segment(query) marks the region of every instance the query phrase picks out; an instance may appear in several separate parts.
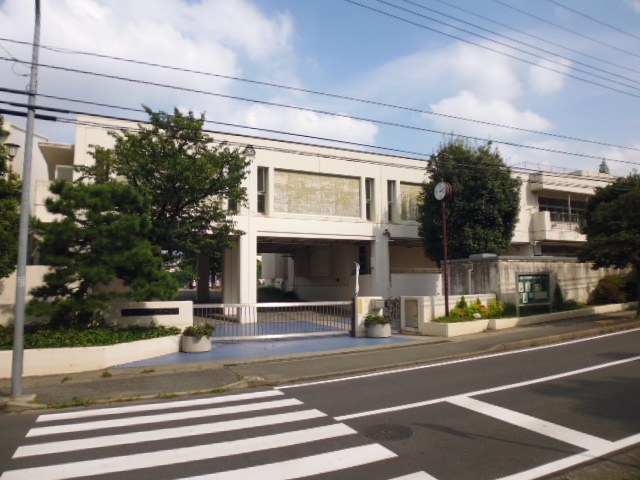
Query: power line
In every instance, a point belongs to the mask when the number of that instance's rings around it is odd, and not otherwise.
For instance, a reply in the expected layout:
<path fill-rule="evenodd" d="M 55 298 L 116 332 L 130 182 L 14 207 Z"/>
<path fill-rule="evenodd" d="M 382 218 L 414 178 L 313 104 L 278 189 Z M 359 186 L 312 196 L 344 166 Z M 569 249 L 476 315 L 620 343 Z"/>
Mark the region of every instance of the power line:
<path fill-rule="evenodd" d="M 640 82 L 634 79 L 620 75 L 614 73 L 561 55 L 536 46 L 499 33 L 441 12 L 426 6 L 418 4 L 410 0 L 400 0 L 422 9 L 427 10 L 470 26 L 508 40 L 542 52 L 548 54 L 553 55 L 564 60 L 596 70 L 607 74 L 616 77 L 635 83 L 640 83 Z M 429 20 L 435 21 L 454 28 L 460 28 L 437 20 L 430 17 L 424 16 L 410 10 L 385 2 L 381 0 L 376 0 L 378 1 Z M 614 81 L 604 77 L 588 72 L 570 67 L 575 70 L 586 74 L 595 76 L 610 81 Z M 546 60 L 559 65 L 568 66 L 554 60 L 546 59 Z M 524 50 L 516 49 L 527 54 L 537 56 Z M 496 42 L 501 45 L 505 45 L 511 48 L 515 48 L 500 42 Z M 620 82 L 615 82 L 630 87 L 628 88 L 635 88 Z M 464 32 L 476 34 L 463 29 L 459 29 Z M 486 38 L 481 36 L 480 38 Z"/>
<path fill-rule="evenodd" d="M 625 31 L 615 26 L 611 25 L 577 10 L 571 8 L 555 0 L 546 0 L 549 2 L 569 11 L 600 24 L 614 30 L 634 38 L 640 41 L 640 37 L 634 34 Z"/>
<path fill-rule="evenodd" d="M 346 144 L 363 148 L 375 149 L 398 152 L 414 155 L 426 156 L 427 154 L 383 147 L 320 137 L 313 136 L 246 126 L 210 120 L 206 120 L 206 123 L 212 123 L 235 128 L 248 129 L 283 135 L 299 137 L 319 141 Z M 640 165 L 640 163 L 597 156 L 559 151 L 556 150 L 517 144 L 461 135 L 454 135 L 457 137 L 496 143 L 505 143 L 512 146 L 546 151 L 552 153 L 558 153 L 584 157 L 613 162 L 635 165 Z M 87 112 L 82 112 L 52 107 L 39 106 L 38 109 L 60 113 L 91 116 L 105 118 L 112 120 L 125 121 L 134 123 L 139 121 L 133 119 L 113 116 L 100 115 Z M 25 104 L 3 101 L 0 100 L 0 103 L 6 103 L 15 106 L 24 106 Z M 69 123 L 74 123 L 66 119 L 57 118 L 58 121 Z M 144 111 L 128 108 L 128 110 L 142 112 Z M 438 132 L 445 136 L 450 135 L 444 132 Z M 210 133 L 222 133 L 224 132 L 208 131 Z M 414 158 L 414 160 L 423 160 Z"/>
<path fill-rule="evenodd" d="M 298 149 L 253 144 L 246 141 L 242 142 L 224 141 L 218 144 L 233 145 L 241 149 L 250 146 L 256 149 L 281 153 L 288 153 L 298 155 L 349 161 L 358 163 L 373 164 L 377 165 L 418 170 L 423 170 L 424 166 L 404 165 L 393 162 L 384 162 L 353 157 Z M 546 176 L 561 179 L 578 179 L 609 184 L 610 180 L 599 177 L 592 177 L 570 173 L 565 174 L 541 171 L 524 167 L 511 167 L 501 164 L 488 164 L 502 170 L 517 173 L 529 175 L 542 173 Z M 528 178 L 521 181 L 526 183 L 567 187 L 586 187 L 582 184 L 568 181 L 544 181 Z M 118 126 L 96 122 L 77 120 L 68 120 L 67 123 L 105 129 L 122 128 Z M 481 169 L 481 166 L 463 163 L 452 163 L 462 168 L 472 168 Z M 211 134 L 242 136 L 235 134 L 203 129 L 203 132 Z M 245 137 L 248 140 L 264 140 L 272 142 L 283 142 L 285 141 L 258 137 Z M 398 159 L 422 162 L 427 162 L 429 160 L 405 157 L 397 157 Z M 135 127 L 127 127 L 126 131 L 141 132 L 142 129 Z M 381 155 L 371 152 L 357 152 L 375 155 Z M 336 148 L 329 146 L 319 146 L 323 148 Z M 300 144 L 315 147 L 320 145 Z M 137 123 L 131 120 L 121 119 L 121 120 Z M 346 150 L 342 151 L 355 152 L 352 150 Z M 322 139 L 328 141 L 333 141 L 329 139 Z"/>
<path fill-rule="evenodd" d="M 578 54 L 621 69 L 636 73 L 640 73 L 640 70 L 635 70 L 626 66 L 615 63 L 609 61 L 571 48 L 565 45 L 563 45 L 518 29 L 504 23 L 499 22 L 493 19 L 476 13 L 443 0 L 434 0 L 440 3 L 461 11 L 484 20 L 517 32 L 521 34 L 537 40 Z"/>
<path fill-rule="evenodd" d="M 537 16 L 518 8 L 511 5 L 503 1 L 499 0 L 492 0 L 495 2 L 512 9 L 543 22 L 563 30 L 591 41 L 608 47 L 638 58 L 640 58 L 640 55 L 628 51 L 615 46 L 590 37 L 557 24 L 543 18 Z"/>
<path fill-rule="evenodd" d="M 294 91 L 329 97 L 337 99 L 396 109 L 429 115 L 481 124 L 552 137 L 618 148 L 640 151 L 640 149 L 597 141 L 529 129 L 468 118 L 445 114 L 403 106 L 329 93 L 271 83 L 229 76 L 165 65 L 88 52 L 70 50 L 47 46 L 40 47 L 51 50 L 110 59 L 131 63 L 178 71 L 233 80 Z M 44 97 L 74 102 L 78 100 L 59 97 L 40 95 Z M 18 43 L 27 43 L 4 38 L 0 38 L 0 41 L 6 41 Z M 91 102 L 80 102 L 82 103 L 98 105 Z M 0 91 L 10 91 L 7 89 L 0 88 Z M 127 109 L 127 107 L 113 107 L 116 108 Z M 1 57 L 2 60 L 7 60 Z"/>
<path fill-rule="evenodd" d="M 342 0 L 344 1 L 413 25 L 465 42 L 470 44 L 526 63 L 547 70 L 611 90 L 638 98 L 640 98 L 639 95 L 615 88 L 565 72 L 541 65 L 518 56 L 510 54 L 446 33 L 389 13 L 357 2 L 353 0 Z M 479 38 L 511 49 L 564 67 L 571 68 L 576 71 L 582 73 L 635 90 L 640 90 L 640 88 L 636 87 L 599 75 L 569 66 L 561 63 L 510 45 L 506 44 L 464 29 L 418 13 L 390 3 L 383 0 L 375 0 L 381 3 L 415 15 L 444 25 L 450 28 L 456 29 Z"/>

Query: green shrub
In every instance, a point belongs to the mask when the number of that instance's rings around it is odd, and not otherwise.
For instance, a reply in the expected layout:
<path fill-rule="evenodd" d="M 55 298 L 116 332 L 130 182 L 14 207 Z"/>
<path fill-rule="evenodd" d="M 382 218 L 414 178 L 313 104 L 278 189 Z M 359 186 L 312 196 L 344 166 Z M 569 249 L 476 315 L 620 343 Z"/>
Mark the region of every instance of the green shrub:
<path fill-rule="evenodd" d="M 627 290 L 629 281 L 628 277 L 616 276 L 607 276 L 599 280 L 599 281 L 591 293 L 589 303 L 597 305 L 616 303 L 623 303 L 627 301 Z"/>
<path fill-rule="evenodd" d="M 468 307 L 467 301 L 466 300 L 464 296 L 462 296 L 460 300 L 457 302 L 456 307 L 457 308 L 464 309 Z"/>
<path fill-rule="evenodd" d="M 481 318 L 485 319 L 490 317 L 490 313 L 489 309 L 485 306 L 481 304 L 474 303 L 465 309 L 466 315 L 467 316 L 475 319 L 474 314 L 480 314 Z"/>
<path fill-rule="evenodd" d="M 193 337 L 200 339 L 205 336 L 208 337 L 212 336 L 215 330 L 215 326 L 209 323 L 205 324 L 185 327 L 183 331 L 183 335 Z"/>
<path fill-rule="evenodd" d="M 488 304 L 489 314 L 491 318 L 495 318 L 499 317 L 504 313 L 505 309 L 504 303 L 498 300 L 493 300 Z"/>
<path fill-rule="evenodd" d="M 55 327 L 48 324 L 29 324 L 25 326 L 24 345 L 25 349 L 76 347 L 101 346 L 180 334 L 180 329 L 176 327 L 167 327 L 158 325 L 144 326 L 133 326 L 125 328 L 114 326 L 79 327 L 75 328 Z M 0 326 L 0 350 L 13 350 L 13 325 L 8 326 Z"/>
<path fill-rule="evenodd" d="M 384 325 L 392 323 L 392 319 L 387 316 L 374 314 L 369 312 L 364 319 L 364 326 L 367 327 L 375 325 Z"/>

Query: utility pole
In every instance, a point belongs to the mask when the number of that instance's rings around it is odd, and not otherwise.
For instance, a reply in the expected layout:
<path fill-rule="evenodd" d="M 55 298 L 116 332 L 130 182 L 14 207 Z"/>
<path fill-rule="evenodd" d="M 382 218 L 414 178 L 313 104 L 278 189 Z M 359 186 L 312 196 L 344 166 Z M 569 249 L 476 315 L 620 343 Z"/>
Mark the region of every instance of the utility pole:
<path fill-rule="evenodd" d="M 13 353 L 12 362 L 12 383 L 11 398 L 16 399 L 22 396 L 22 387 L 24 356 L 24 335 L 26 292 L 26 269 L 29 250 L 29 229 L 31 194 L 31 167 L 33 152 L 33 144 L 37 85 L 37 73 L 40 38 L 40 0 L 35 0 L 35 21 L 30 80 L 25 145 L 25 151 L 22 180 L 23 186 L 21 201 L 21 209 L 19 229 L 16 290 Z"/>

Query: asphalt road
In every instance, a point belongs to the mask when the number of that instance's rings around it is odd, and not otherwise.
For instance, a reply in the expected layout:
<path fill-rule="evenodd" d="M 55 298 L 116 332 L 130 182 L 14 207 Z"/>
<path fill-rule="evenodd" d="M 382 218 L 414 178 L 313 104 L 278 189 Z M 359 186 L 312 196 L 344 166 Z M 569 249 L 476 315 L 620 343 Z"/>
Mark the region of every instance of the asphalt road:
<path fill-rule="evenodd" d="M 214 396 L 39 414 L 0 415 L 0 465 L 2 480 L 89 477 L 150 479 L 189 478 L 279 480 L 311 477 L 315 480 L 474 480 L 555 478 L 559 471 L 640 443 L 640 331 L 627 332 L 519 351 L 515 351 L 348 378 Z"/>

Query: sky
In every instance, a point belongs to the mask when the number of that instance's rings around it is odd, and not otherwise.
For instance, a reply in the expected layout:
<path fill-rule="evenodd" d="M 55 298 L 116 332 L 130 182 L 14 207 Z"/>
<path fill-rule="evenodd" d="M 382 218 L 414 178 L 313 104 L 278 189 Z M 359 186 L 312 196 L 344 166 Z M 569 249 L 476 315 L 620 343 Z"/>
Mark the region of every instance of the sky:
<path fill-rule="evenodd" d="M 344 147 L 427 159 L 450 134 L 492 141 L 508 164 L 596 171 L 604 158 L 613 174 L 625 175 L 640 164 L 640 0 L 47 0 L 41 2 L 41 43 L 38 76 L 38 105 L 144 121 L 141 105 L 166 112 L 177 108 L 206 114 L 206 129 L 325 145 L 333 141 Z M 29 66 L 19 62 L 31 60 L 35 2 L 27 0 L 0 0 L 0 88 L 27 90 Z M 74 123 L 37 121 L 36 130 L 53 142 L 74 143 Z M 0 91 L 0 102 L 27 102 L 25 96 Z M 106 56 L 162 65 L 168 68 L 110 59 Z M 6 119 L 24 125 L 24 119 L 7 115 Z M 0 103 L 0 108 L 25 109 Z M 58 114 L 60 118 L 73 119 L 73 115 Z"/>

